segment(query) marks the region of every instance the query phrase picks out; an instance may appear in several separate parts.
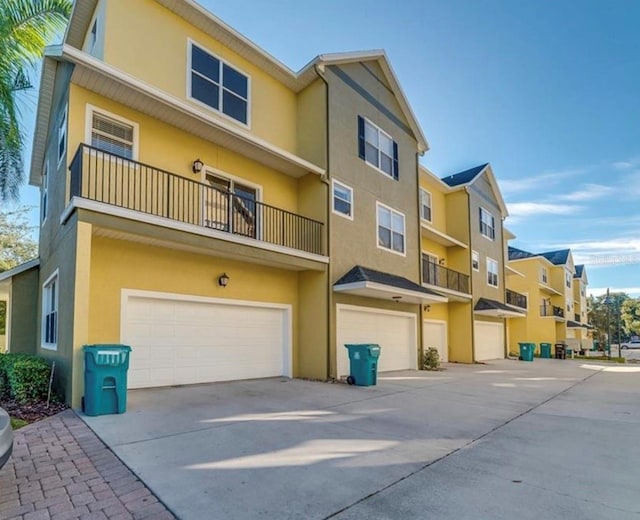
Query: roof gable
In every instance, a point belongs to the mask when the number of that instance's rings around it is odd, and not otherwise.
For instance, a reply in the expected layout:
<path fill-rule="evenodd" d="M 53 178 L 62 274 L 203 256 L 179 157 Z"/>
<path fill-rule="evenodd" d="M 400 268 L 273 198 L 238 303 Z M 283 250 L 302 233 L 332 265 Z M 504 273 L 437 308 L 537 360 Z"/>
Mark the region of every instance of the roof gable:
<path fill-rule="evenodd" d="M 539 255 L 545 258 L 555 265 L 562 265 L 567 264 L 569 259 L 570 253 L 570 249 L 563 249 L 565 250 L 560 250 L 540 253 Z"/>
<path fill-rule="evenodd" d="M 482 175 L 485 175 L 489 183 L 502 216 L 504 218 L 508 216 L 508 212 L 507 207 L 500 190 L 495 176 L 489 163 L 486 163 L 475 167 L 443 178 L 441 180 L 454 189 L 461 189 L 464 187 L 473 185 Z"/>

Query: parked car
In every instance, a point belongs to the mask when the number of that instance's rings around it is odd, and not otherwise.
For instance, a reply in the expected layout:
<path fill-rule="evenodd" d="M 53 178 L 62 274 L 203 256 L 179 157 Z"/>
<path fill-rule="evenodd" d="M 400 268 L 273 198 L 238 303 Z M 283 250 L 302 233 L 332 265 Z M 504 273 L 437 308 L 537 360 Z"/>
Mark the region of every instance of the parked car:
<path fill-rule="evenodd" d="M 4 409 L 0 408 L 0 470 L 5 464 L 11 455 L 13 448 L 13 433 L 10 418 Z"/>
<path fill-rule="evenodd" d="M 627 342 L 623 342 L 621 345 L 621 349 L 640 349 L 640 339 L 633 339 Z"/>

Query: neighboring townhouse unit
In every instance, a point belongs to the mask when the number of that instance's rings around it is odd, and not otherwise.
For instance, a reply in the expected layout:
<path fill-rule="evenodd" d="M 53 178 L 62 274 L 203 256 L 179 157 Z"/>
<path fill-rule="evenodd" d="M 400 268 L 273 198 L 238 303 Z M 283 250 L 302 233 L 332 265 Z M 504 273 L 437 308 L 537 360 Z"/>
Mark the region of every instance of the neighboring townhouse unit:
<path fill-rule="evenodd" d="M 588 281 L 586 270 L 584 265 L 576 265 L 573 277 L 573 316 L 569 315 L 567 322 L 567 338 L 572 345 L 578 346 L 582 349 L 591 349 L 593 345 L 593 339 L 590 333 L 592 328 L 588 323 L 587 292 Z"/>
<path fill-rule="evenodd" d="M 508 213 L 490 164 L 483 165 L 440 179 L 424 168 L 420 170 L 421 193 L 420 192 L 423 267 L 422 272 L 423 285 L 447 297 L 448 303 L 423 307 L 423 347 L 436 346 L 443 358 L 451 361 L 468 362 L 504 358 L 506 354 L 505 331 L 505 318 L 524 316 L 525 310 L 506 304 L 505 279 L 505 237 L 502 223 Z M 447 345 L 442 347 L 442 338 L 446 338 Z"/>
<path fill-rule="evenodd" d="M 35 345 L 38 340 L 37 309 L 38 293 L 38 267 L 39 263 L 37 259 L 25 263 L 12 269 L 0 273 L 0 300 L 5 306 L 4 331 L 0 331 L 0 353 L 7 351 L 15 353 L 32 353 Z"/>
<path fill-rule="evenodd" d="M 586 274 L 584 266 L 575 267 L 570 249 L 535 254 L 513 247 L 509 247 L 509 267 L 522 276 L 510 276 L 508 281 L 510 289 L 526 295 L 529 303 L 529 310 L 526 320 L 514 320 L 509 326 L 509 346 L 511 351 L 518 351 L 518 342 L 534 342 L 538 347 L 540 342 L 555 343 L 560 342 L 574 344 L 572 340 L 586 338 L 587 326 L 586 303 Z"/>

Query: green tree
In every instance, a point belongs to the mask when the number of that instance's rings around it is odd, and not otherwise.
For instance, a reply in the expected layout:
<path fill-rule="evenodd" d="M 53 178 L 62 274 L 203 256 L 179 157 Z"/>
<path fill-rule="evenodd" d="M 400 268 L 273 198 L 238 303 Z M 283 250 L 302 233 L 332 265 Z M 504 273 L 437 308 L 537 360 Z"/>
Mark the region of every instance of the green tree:
<path fill-rule="evenodd" d="M 640 298 L 629 298 L 623 303 L 621 311 L 621 317 L 626 337 L 633 336 L 640 336 Z"/>
<path fill-rule="evenodd" d="M 29 207 L 21 207 L 15 210 L 0 212 L 0 273 L 37 257 L 38 251 L 38 246 L 32 236 L 33 228 L 29 225 L 27 215 Z"/>
<path fill-rule="evenodd" d="M 17 93 L 30 87 L 28 76 L 29 69 L 35 65 L 42 56 L 46 44 L 55 34 L 63 29 L 71 12 L 72 0 L 0 0 L 0 201 L 17 200 L 20 186 L 23 180 L 24 169 L 22 155 L 24 139 L 21 129 L 20 113 Z"/>
<path fill-rule="evenodd" d="M 625 338 L 628 334 L 624 321 L 621 317 L 621 313 L 626 301 L 631 298 L 625 293 L 621 292 L 612 292 L 609 296 L 609 303 L 606 303 L 606 295 L 594 296 L 589 296 L 587 300 L 588 312 L 588 323 L 595 327 L 594 334 L 594 339 L 598 340 L 601 345 L 605 346 L 607 341 L 608 327 L 611 335 L 611 343 L 619 343 L 621 338 Z"/>

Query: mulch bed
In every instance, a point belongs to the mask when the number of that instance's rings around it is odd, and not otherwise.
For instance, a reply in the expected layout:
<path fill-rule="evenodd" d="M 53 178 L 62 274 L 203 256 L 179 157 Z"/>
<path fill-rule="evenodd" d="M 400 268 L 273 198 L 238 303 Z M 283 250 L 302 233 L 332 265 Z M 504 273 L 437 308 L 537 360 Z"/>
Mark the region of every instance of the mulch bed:
<path fill-rule="evenodd" d="M 0 407 L 6 410 L 8 414 L 12 417 L 26 421 L 30 423 L 37 421 L 56 414 L 68 408 L 66 404 L 59 402 L 51 402 L 47 408 L 47 402 L 36 402 L 28 404 L 20 404 L 14 400 L 9 399 L 5 400 L 0 400 Z"/>

